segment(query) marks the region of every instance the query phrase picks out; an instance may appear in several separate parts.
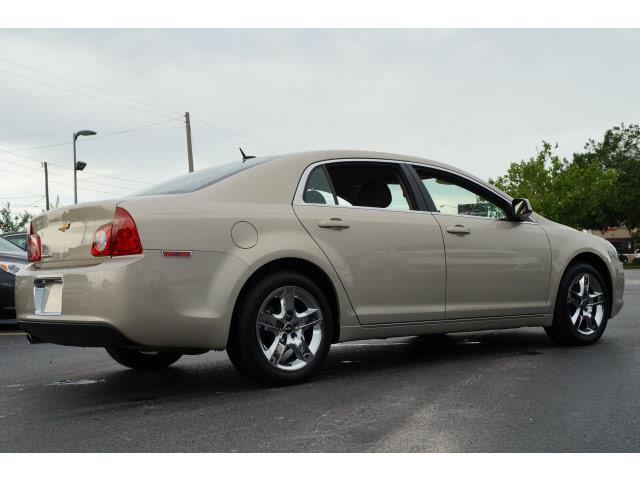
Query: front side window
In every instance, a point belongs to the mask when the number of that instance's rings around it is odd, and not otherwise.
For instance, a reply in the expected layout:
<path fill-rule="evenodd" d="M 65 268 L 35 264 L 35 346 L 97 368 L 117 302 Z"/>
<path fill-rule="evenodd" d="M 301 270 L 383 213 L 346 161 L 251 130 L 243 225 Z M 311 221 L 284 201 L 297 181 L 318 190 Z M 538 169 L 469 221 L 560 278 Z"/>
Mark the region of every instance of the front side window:
<path fill-rule="evenodd" d="M 463 180 L 457 179 L 452 175 L 432 171 L 426 168 L 414 167 L 430 196 L 435 206 L 437 212 L 450 215 L 467 215 L 487 218 L 504 219 L 508 218 L 505 210 L 497 203 L 481 193 L 479 188 L 473 188 L 464 184 Z"/>

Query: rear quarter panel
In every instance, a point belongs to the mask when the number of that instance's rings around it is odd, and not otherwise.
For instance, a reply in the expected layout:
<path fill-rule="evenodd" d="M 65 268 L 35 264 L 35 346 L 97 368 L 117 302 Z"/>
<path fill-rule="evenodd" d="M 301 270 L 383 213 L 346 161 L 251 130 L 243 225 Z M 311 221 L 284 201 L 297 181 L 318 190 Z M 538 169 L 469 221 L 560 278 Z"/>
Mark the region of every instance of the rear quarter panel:
<path fill-rule="evenodd" d="M 240 260 L 246 267 L 231 278 L 225 278 L 225 296 L 218 296 L 214 310 L 224 313 L 213 322 L 212 328 L 225 330 L 225 344 L 216 348 L 224 348 L 235 305 L 242 288 L 253 273 L 271 261 L 286 258 L 295 258 L 309 261 L 324 271 L 334 286 L 341 318 L 341 326 L 357 326 L 358 322 L 345 291 L 333 267 L 322 251 L 295 216 L 291 202 L 304 166 L 287 169 L 270 169 L 260 165 L 204 189 L 185 194 L 126 198 L 118 205 L 129 211 L 135 220 L 144 250 L 184 250 L 226 253 Z M 232 236 L 232 229 L 240 222 L 245 222 L 253 226 L 258 235 L 255 245 L 248 248 L 241 242 L 237 245 Z M 180 259 L 163 259 L 170 262 L 180 262 Z"/>

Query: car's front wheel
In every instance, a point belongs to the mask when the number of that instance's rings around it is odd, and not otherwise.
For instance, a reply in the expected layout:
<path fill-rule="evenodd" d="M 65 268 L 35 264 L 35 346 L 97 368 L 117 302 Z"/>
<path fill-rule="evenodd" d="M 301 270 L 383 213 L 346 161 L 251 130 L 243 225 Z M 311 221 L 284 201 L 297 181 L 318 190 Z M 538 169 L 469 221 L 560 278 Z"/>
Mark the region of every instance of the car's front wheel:
<path fill-rule="evenodd" d="M 553 324 L 544 329 L 551 339 L 562 345 L 589 345 L 594 343 L 601 337 L 605 330 L 609 314 L 609 295 L 602 275 L 591 265 L 583 263 L 578 263 L 569 267 L 560 284 L 555 308 Z"/>
<path fill-rule="evenodd" d="M 332 328 L 331 310 L 323 292 L 312 280 L 296 272 L 278 272 L 259 280 L 240 301 L 230 333 L 227 352 L 232 362 L 241 373 L 253 380 L 266 385 L 288 385 L 303 381 L 321 365 L 327 356 L 331 344 Z"/>
<path fill-rule="evenodd" d="M 106 351 L 114 360 L 122 365 L 132 369 L 147 370 L 157 370 L 168 367 L 180 359 L 182 355 L 178 353 L 166 352 L 148 352 L 125 348 L 115 347 L 107 347 Z"/>

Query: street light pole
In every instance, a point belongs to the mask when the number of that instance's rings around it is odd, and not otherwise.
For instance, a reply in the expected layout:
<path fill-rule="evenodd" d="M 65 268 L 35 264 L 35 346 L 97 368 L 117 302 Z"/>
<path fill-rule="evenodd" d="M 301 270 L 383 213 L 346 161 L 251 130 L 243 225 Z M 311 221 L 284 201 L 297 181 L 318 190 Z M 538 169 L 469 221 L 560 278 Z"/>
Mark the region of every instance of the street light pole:
<path fill-rule="evenodd" d="M 74 204 L 77 204 L 77 180 L 76 159 L 76 143 L 77 135 L 75 132 L 73 135 L 73 170 L 74 198 Z"/>
<path fill-rule="evenodd" d="M 50 208 L 49 196 L 48 179 L 48 164 L 47 162 L 43 162 L 44 167 L 45 181 L 45 205 L 47 212 Z"/>
<path fill-rule="evenodd" d="M 74 186 L 74 204 L 77 204 L 77 171 L 82 170 L 86 167 L 86 163 L 82 162 L 77 162 L 76 157 L 76 141 L 78 136 L 88 136 L 95 135 L 97 132 L 90 130 L 80 130 L 80 131 L 73 133 L 73 164 Z"/>

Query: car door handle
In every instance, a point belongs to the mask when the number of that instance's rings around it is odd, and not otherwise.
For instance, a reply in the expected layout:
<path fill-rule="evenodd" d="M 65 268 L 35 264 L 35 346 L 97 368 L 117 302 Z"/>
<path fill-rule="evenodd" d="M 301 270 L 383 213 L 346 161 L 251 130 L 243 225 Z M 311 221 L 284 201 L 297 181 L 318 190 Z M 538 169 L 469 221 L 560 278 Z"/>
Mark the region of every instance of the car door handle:
<path fill-rule="evenodd" d="M 333 218 L 329 220 L 319 220 L 318 224 L 320 228 L 336 228 L 343 229 L 351 227 L 349 223 L 338 218 Z"/>
<path fill-rule="evenodd" d="M 472 233 L 470 232 L 472 231 L 468 228 L 461 225 L 456 225 L 454 226 L 449 226 L 445 229 L 449 233 L 456 234 L 460 234 L 464 235 Z"/>

